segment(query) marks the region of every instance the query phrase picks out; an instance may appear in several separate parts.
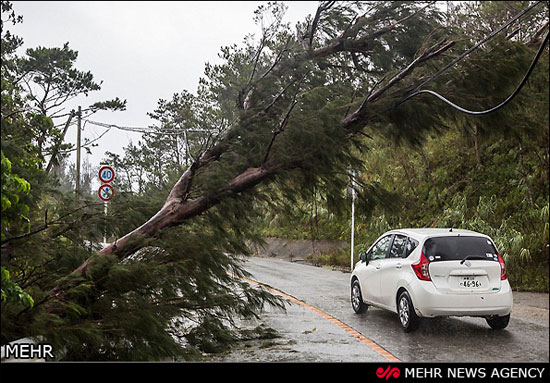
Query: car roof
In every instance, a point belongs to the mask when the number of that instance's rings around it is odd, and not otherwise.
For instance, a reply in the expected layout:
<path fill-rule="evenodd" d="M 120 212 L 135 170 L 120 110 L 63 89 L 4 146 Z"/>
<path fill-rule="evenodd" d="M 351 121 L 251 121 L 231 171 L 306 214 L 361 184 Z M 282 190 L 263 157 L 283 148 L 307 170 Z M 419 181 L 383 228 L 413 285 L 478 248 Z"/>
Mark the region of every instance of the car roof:
<path fill-rule="evenodd" d="M 473 231 L 469 230 L 450 228 L 406 228 L 404 229 L 399 229 L 390 231 L 386 234 L 402 234 L 410 236 L 417 239 L 422 239 L 434 237 L 467 235 L 470 236 L 477 236 L 489 238 L 487 235 Z"/>

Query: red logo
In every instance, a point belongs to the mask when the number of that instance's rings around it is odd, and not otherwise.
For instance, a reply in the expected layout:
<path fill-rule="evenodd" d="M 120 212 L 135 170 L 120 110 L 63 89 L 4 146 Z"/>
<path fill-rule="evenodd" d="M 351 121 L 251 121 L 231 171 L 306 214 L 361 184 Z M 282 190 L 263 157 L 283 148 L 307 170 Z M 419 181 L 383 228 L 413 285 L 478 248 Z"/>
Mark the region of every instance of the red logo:
<path fill-rule="evenodd" d="M 395 367 L 388 366 L 384 371 L 384 368 L 380 367 L 376 370 L 376 374 L 378 378 L 385 378 L 387 381 L 390 377 L 397 378 L 400 376 L 400 372 L 399 368 Z"/>

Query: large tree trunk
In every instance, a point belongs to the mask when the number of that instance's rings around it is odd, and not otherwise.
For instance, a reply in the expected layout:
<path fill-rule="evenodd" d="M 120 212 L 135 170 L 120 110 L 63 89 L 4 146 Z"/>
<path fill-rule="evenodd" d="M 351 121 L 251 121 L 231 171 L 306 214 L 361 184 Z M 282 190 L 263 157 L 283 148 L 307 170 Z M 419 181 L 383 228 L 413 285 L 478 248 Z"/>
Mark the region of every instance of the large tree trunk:
<path fill-rule="evenodd" d="M 111 244 L 87 260 L 75 270 L 72 274 L 85 274 L 95 259 L 107 254 L 115 254 L 119 259 L 123 259 L 143 246 L 143 239 L 153 237 L 163 229 L 178 225 L 206 211 L 220 202 L 228 194 L 240 193 L 252 188 L 274 175 L 303 165 L 298 157 L 292 164 L 281 165 L 275 161 L 267 161 L 271 143 L 267 151 L 264 162 L 260 167 L 250 167 L 230 180 L 225 186 L 214 192 L 192 200 L 188 199 L 194 176 L 198 169 L 203 168 L 218 160 L 227 147 L 227 140 L 223 138 L 217 145 L 203 153 L 182 175 L 171 191 L 164 205 L 155 215 L 142 225 Z M 412 62 L 375 91 L 373 89 L 358 108 L 341 121 L 341 128 L 345 130 L 349 139 L 360 133 L 371 118 L 368 106 L 378 101 L 392 88 L 412 73 L 416 67 L 450 48 L 454 43 L 442 40 L 430 47 L 424 48 Z M 359 38 L 357 36 L 366 20 L 365 16 L 360 17 L 346 30 L 330 44 L 325 47 L 296 54 L 292 59 L 294 67 L 319 58 L 331 56 L 344 51 L 349 52 L 365 48 L 375 39 L 395 28 L 424 9 L 424 8 L 374 33 L 365 35 Z M 280 61 L 274 63 L 268 71 L 274 76 L 282 72 L 283 66 Z M 57 296 L 61 288 L 55 288 L 49 296 Z M 276 135 L 283 132 L 284 126 L 274 133 L 273 141 Z M 291 105 L 284 120 L 287 120 L 293 105 Z M 280 99 L 278 95 L 272 104 Z M 242 120 L 241 124 L 246 124 L 246 120 Z M 286 62 L 286 68 L 290 63 Z M 266 73 L 259 81 L 265 77 Z"/>

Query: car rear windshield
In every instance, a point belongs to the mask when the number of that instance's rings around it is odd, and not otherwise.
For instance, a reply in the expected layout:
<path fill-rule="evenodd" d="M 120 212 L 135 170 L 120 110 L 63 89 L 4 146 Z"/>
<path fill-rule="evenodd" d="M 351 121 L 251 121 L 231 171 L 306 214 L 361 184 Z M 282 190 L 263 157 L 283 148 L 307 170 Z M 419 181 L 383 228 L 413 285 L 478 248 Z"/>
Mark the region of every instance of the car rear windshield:
<path fill-rule="evenodd" d="M 423 252 L 429 261 L 438 261 L 461 260 L 465 258 L 474 260 L 479 259 L 498 261 L 498 255 L 493 243 L 489 240 L 483 237 L 461 236 L 453 236 L 451 237 L 442 237 L 430 238 L 424 243 Z"/>

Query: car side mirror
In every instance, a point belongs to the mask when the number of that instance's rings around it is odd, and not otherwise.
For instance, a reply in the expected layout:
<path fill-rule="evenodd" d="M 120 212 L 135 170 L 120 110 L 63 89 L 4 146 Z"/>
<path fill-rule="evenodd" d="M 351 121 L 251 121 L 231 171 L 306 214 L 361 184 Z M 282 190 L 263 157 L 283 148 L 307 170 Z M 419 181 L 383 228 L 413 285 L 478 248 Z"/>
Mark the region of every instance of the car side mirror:
<path fill-rule="evenodd" d="M 363 251 L 359 253 L 359 257 L 361 261 L 366 262 L 367 265 L 368 263 L 368 257 L 367 252 Z"/>

